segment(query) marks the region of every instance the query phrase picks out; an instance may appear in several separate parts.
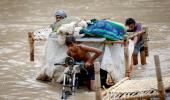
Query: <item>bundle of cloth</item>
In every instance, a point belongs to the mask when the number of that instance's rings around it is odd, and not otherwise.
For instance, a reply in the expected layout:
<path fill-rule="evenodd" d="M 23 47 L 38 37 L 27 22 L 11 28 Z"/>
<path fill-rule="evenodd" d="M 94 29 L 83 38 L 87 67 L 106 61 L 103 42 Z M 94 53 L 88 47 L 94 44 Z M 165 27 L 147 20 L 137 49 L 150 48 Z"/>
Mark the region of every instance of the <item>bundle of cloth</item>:
<path fill-rule="evenodd" d="M 124 25 L 120 23 L 108 20 L 95 20 L 93 19 L 88 21 L 82 20 L 77 21 L 79 22 L 73 22 L 66 24 L 63 25 L 59 28 L 57 33 L 66 34 L 72 34 L 76 35 L 80 36 L 79 35 L 83 36 L 83 34 L 86 35 L 97 37 L 101 37 L 106 38 L 106 39 L 115 41 L 118 40 L 123 40 L 124 36 L 124 35 L 128 34 L 126 33 L 126 29 Z"/>
<path fill-rule="evenodd" d="M 93 20 L 89 23 L 86 24 L 88 24 L 87 27 L 84 28 L 80 30 L 80 34 L 92 35 L 93 36 L 99 37 L 103 37 L 109 40 L 113 40 L 114 41 L 119 40 L 123 40 L 123 38 L 126 33 L 126 29 L 124 25 L 120 23 L 108 20 Z"/>

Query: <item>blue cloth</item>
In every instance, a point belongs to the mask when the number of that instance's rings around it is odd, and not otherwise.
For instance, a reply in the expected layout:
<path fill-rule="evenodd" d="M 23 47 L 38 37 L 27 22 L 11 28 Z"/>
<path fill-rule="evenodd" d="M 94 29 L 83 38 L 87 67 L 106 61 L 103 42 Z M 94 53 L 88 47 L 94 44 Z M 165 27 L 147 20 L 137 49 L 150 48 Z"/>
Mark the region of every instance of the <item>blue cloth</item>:
<path fill-rule="evenodd" d="M 62 10 L 58 10 L 55 14 L 55 16 L 60 16 L 64 18 L 68 17 L 67 16 L 67 13 L 66 15 L 65 11 Z"/>
<path fill-rule="evenodd" d="M 123 40 L 123 36 L 126 34 L 126 30 L 124 25 L 116 22 L 105 20 L 101 20 L 97 21 L 93 22 L 95 23 L 90 24 L 89 23 L 87 27 L 82 29 L 81 31 L 80 29 L 80 34 L 85 34 L 99 36 L 103 37 L 110 40 Z"/>

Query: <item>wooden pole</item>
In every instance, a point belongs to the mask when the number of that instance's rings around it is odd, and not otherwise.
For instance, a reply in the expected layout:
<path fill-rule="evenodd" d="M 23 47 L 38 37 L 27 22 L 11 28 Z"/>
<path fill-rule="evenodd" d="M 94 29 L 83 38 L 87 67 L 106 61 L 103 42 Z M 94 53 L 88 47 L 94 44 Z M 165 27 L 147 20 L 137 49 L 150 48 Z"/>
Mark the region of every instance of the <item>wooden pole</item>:
<path fill-rule="evenodd" d="M 125 59 L 124 57 L 125 61 L 125 77 L 130 77 L 130 73 L 129 64 L 129 57 L 128 44 L 128 36 L 125 36 L 124 39 L 124 55 Z"/>
<path fill-rule="evenodd" d="M 165 100 L 165 92 L 163 83 L 162 78 L 160 66 L 160 62 L 159 57 L 158 55 L 154 55 L 155 66 L 157 79 L 158 85 L 157 83 L 158 87 L 158 88 L 160 100 Z"/>
<path fill-rule="evenodd" d="M 136 32 L 128 32 L 129 35 L 128 36 L 129 39 L 131 39 L 136 36 L 143 34 L 145 32 L 144 28 L 142 31 Z"/>
<path fill-rule="evenodd" d="M 102 100 L 101 93 L 101 87 L 100 74 L 100 63 L 99 62 L 95 62 L 94 64 L 95 74 L 95 94 L 96 100 Z"/>
<path fill-rule="evenodd" d="M 142 36 L 144 40 L 144 44 L 145 56 L 148 57 L 149 56 L 148 45 L 148 27 L 143 27 L 143 30 L 145 30 L 143 35 L 142 33 Z"/>
<path fill-rule="evenodd" d="M 28 32 L 28 38 L 30 50 L 30 61 L 34 61 L 34 37 L 32 32 Z"/>

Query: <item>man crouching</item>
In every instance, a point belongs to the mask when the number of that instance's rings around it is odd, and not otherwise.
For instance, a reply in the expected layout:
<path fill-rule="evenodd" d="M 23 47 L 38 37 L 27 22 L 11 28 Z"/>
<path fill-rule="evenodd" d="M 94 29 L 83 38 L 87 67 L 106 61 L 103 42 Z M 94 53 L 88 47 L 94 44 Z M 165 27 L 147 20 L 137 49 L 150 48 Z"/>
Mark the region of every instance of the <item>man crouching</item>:
<path fill-rule="evenodd" d="M 93 64 L 96 58 L 98 58 L 102 53 L 102 51 L 96 48 L 91 47 L 80 44 L 77 44 L 75 38 L 72 36 L 67 36 L 66 39 L 65 44 L 66 42 L 66 45 L 68 48 L 67 54 L 72 57 L 73 57 L 76 62 L 81 62 L 83 61 L 85 65 L 84 64 L 86 71 L 87 69 L 87 71 L 86 75 L 83 74 L 83 70 L 81 70 L 81 72 L 80 77 L 84 79 L 85 77 L 86 83 L 86 84 L 89 90 L 93 90 L 94 88 L 94 77 L 95 79 L 94 72 L 94 68 Z M 94 53 L 93 55 L 90 53 Z M 80 81 L 81 82 L 84 80 Z"/>

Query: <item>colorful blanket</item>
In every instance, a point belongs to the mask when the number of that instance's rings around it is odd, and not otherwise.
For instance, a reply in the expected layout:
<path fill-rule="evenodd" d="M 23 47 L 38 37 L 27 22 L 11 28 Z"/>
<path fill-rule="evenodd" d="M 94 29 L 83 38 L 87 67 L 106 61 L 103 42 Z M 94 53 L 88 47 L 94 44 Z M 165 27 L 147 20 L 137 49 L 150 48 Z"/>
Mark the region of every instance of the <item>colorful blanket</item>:
<path fill-rule="evenodd" d="M 94 35 L 97 36 L 103 37 L 110 40 L 123 40 L 123 36 L 126 34 L 126 30 L 124 25 L 120 23 L 107 20 L 99 20 L 93 23 L 88 24 L 88 26 L 87 27 L 82 29 L 80 32 L 80 34 Z"/>

